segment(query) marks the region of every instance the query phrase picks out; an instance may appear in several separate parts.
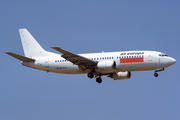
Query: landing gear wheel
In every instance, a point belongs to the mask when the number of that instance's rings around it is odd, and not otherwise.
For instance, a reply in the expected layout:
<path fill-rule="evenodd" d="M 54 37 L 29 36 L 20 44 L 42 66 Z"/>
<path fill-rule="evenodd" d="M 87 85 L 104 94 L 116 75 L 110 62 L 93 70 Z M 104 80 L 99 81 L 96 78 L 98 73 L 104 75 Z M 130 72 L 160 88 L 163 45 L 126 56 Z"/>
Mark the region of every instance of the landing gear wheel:
<path fill-rule="evenodd" d="M 96 82 L 101 83 L 102 81 L 101 77 L 97 77 L 99 78 L 96 78 Z"/>
<path fill-rule="evenodd" d="M 94 74 L 90 73 L 89 73 L 86 75 L 90 78 L 93 78 L 94 76 Z"/>
<path fill-rule="evenodd" d="M 154 76 L 157 77 L 158 77 L 158 73 L 154 73 Z"/>

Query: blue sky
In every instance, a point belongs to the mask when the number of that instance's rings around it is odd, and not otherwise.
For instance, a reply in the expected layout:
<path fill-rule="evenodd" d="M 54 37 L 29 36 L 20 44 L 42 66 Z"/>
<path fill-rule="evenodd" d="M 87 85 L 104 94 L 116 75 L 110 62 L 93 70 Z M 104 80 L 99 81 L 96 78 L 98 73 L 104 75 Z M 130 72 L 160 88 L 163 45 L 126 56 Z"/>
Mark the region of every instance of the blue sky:
<path fill-rule="evenodd" d="M 161 120 L 159 119 L 168 120 L 172 119 L 175 120 L 180 120 L 180 82 L 179 75 L 180 25 L 180 1 L 176 0 L 142 1 L 139 0 L 135 1 L 102 1 L 98 0 L 88 1 L 79 0 L 75 1 L 62 1 L 58 0 L 54 1 L 41 0 L 37 1 L 33 0 L 29 1 L 23 0 L 14 1 L 10 0 L 8 1 L 2 0 L 0 3 L 0 33 L 1 45 L 0 49 L 1 61 L 0 90 L 0 119 L 3 120 L 53 120 L 85 120 L 99 119 L 108 120 L 110 119 L 117 120 L 121 119 L 126 120 Z M 153 76 L 154 71 L 132 72 L 131 79 L 115 81 L 104 76 L 102 84 L 96 84 L 95 79 L 91 80 L 85 75 L 67 75 L 43 72 L 22 66 L 19 61 L 5 54 L 4 51 L 9 51 L 23 55 L 23 51 L 18 31 L 19 28 L 27 28 L 30 32 L 45 50 L 58 53 L 49 47 L 58 46 L 78 54 L 83 53 L 104 52 L 130 50 L 151 50 L 163 52 L 176 59 L 177 63 L 160 72 L 158 79 Z"/>

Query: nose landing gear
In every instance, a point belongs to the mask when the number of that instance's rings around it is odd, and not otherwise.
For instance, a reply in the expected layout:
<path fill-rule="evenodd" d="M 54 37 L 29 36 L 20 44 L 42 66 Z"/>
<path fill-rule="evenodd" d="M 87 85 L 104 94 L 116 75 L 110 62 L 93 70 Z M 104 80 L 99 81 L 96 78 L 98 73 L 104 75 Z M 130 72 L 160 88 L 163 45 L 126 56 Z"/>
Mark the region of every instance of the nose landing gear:
<path fill-rule="evenodd" d="M 164 68 L 158 68 L 160 69 L 156 69 L 154 75 L 156 77 L 158 77 L 158 73 L 156 72 L 164 71 Z"/>
<path fill-rule="evenodd" d="M 155 72 L 154 75 L 156 77 L 158 77 L 158 73 Z"/>

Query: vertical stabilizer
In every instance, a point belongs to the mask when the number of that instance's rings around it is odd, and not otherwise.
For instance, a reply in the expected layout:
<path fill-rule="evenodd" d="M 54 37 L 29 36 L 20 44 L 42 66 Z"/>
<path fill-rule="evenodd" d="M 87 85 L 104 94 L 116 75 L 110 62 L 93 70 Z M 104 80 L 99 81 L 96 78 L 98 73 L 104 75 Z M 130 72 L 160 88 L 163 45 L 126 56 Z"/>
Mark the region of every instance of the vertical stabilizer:
<path fill-rule="evenodd" d="M 23 48 L 25 56 L 31 58 L 41 57 L 46 55 L 46 52 L 39 44 L 34 38 L 28 31 L 27 29 L 19 29 L 19 31 L 20 35 Z"/>

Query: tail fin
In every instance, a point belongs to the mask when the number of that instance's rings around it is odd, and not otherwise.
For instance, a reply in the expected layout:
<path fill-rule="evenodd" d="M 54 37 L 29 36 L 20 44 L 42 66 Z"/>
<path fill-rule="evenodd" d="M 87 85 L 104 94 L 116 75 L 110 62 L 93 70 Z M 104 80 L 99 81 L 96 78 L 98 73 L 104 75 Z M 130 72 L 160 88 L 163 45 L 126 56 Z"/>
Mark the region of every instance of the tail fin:
<path fill-rule="evenodd" d="M 34 38 L 28 31 L 27 29 L 19 29 L 19 31 L 20 35 L 23 48 L 25 56 L 30 58 L 34 58 L 44 56 L 46 55 L 46 52 L 39 44 Z"/>

